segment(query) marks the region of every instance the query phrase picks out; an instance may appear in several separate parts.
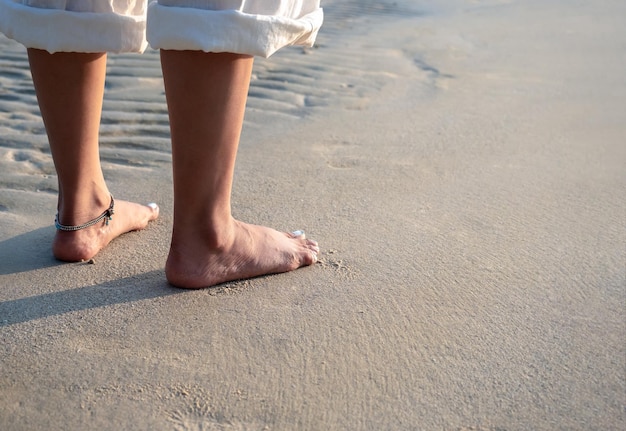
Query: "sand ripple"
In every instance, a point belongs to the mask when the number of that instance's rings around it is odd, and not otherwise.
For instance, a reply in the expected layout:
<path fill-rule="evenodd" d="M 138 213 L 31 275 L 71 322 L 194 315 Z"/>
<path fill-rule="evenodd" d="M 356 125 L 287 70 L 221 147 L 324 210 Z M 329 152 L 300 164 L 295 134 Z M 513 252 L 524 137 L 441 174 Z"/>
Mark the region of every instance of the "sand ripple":
<path fill-rule="evenodd" d="M 412 57 L 401 50 L 389 49 L 389 42 L 382 39 L 379 45 L 363 45 L 362 36 L 377 30 L 371 25 L 374 19 L 378 30 L 401 19 L 412 19 L 424 13 L 411 2 L 344 0 L 325 3 L 326 22 L 314 48 L 287 48 L 268 60 L 259 59 L 255 65 L 246 118 L 246 127 L 256 131 L 268 129 L 268 124 L 299 122 L 321 109 L 366 110 L 383 87 L 401 76 L 422 74 L 425 87 L 434 87 L 433 76 L 440 74 L 436 68 Z M 109 59 L 100 138 L 103 167 L 105 171 L 113 169 L 147 169 L 160 168 L 171 162 L 168 120 L 158 53 L 151 49 L 143 55 L 110 55 Z M 44 127 L 40 118 L 24 47 L 0 35 L 0 168 L 0 185 L 9 190 L 57 192 L 57 185 Z"/>

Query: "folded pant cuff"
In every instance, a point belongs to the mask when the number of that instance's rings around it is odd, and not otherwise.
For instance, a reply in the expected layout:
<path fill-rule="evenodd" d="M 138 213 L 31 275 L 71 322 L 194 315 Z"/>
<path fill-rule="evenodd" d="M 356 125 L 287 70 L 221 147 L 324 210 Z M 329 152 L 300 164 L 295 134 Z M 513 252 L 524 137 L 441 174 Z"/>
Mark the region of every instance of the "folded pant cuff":
<path fill-rule="evenodd" d="M 293 18 L 271 15 L 246 14 L 235 10 L 205 10 L 190 8 L 164 6 L 152 1 L 148 8 L 148 17 L 147 38 L 151 46 L 156 49 L 181 50 L 195 50 L 207 52 L 227 52 L 268 57 L 284 46 L 293 45 L 312 46 L 323 21 L 323 12 L 321 8 L 298 18 Z"/>
<path fill-rule="evenodd" d="M 145 15 L 133 16 L 126 16 L 109 13 L 91 13 L 29 7 L 10 0 L 0 0 L 0 30 L 8 37 L 13 39 L 29 48 L 35 48 L 52 52 L 143 52 L 147 46 L 145 35 L 146 22 Z"/>

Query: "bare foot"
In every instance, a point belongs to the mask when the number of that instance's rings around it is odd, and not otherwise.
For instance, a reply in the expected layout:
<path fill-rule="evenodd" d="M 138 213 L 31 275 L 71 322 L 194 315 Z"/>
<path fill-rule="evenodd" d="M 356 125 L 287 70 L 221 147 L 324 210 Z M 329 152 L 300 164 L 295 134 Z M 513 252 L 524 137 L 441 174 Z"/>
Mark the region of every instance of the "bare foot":
<path fill-rule="evenodd" d="M 115 199 L 115 213 L 107 226 L 104 221 L 88 228 L 75 231 L 57 231 L 53 241 L 53 253 L 56 258 L 63 261 L 76 262 L 92 258 L 115 238 L 127 232 L 144 229 L 149 222 L 156 219 L 160 213 L 157 205 L 144 205 Z"/>
<path fill-rule="evenodd" d="M 318 246 L 316 242 L 305 238 L 304 234 L 279 232 L 270 228 L 242 223 L 236 220 L 232 220 L 231 226 L 225 229 L 224 241 L 219 245 L 213 238 L 204 237 L 198 230 L 184 229 L 182 233 L 175 231 L 169 256 L 166 265 L 166 275 L 170 284 L 183 288 L 203 288 L 229 281 L 250 278 L 262 275 L 291 271 L 300 267 L 314 264 L 317 260 Z"/>

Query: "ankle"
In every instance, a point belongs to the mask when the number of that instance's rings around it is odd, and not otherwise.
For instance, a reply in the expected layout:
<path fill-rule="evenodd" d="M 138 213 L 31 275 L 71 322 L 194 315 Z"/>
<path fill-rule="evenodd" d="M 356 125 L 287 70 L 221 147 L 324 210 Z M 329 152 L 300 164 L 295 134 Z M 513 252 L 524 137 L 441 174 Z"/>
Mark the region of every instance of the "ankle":
<path fill-rule="evenodd" d="M 58 222 L 65 225 L 79 225 L 88 221 L 102 214 L 111 204 L 112 200 L 112 196 L 105 187 L 104 189 L 78 193 L 60 193 L 58 205 Z"/>
<path fill-rule="evenodd" d="M 191 250 L 194 243 L 205 251 L 220 253 L 227 250 L 232 246 L 235 236 L 236 221 L 232 217 L 217 220 L 213 219 L 208 220 L 204 219 L 200 221 L 194 222 L 186 221 L 184 222 L 178 221 L 175 216 L 172 238 L 172 247 L 177 249 L 180 244 L 181 248 Z"/>
<path fill-rule="evenodd" d="M 96 225 L 101 222 L 103 222 L 108 226 L 110 221 L 111 221 L 115 211 L 114 207 L 115 201 L 112 195 L 111 197 L 110 203 L 108 208 L 102 212 L 99 216 L 92 219 L 82 224 L 78 225 L 64 225 L 59 222 L 59 213 L 55 218 L 55 226 L 57 230 L 66 231 L 76 231 L 80 230 Z"/>

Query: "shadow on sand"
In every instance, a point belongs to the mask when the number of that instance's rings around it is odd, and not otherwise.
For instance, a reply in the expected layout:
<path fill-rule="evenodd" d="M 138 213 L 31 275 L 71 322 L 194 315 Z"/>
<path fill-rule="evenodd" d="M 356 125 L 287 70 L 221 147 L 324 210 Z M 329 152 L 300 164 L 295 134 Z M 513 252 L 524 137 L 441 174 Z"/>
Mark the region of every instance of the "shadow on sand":
<path fill-rule="evenodd" d="M 98 308 L 118 304 L 127 303 L 184 293 L 184 290 L 174 288 L 168 285 L 163 276 L 162 271 L 156 270 L 147 273 L 111 281 L 97 285 L 86 286 L 69 290 L 47 293 L 24 298 L 0 302 L 0 327 L 16 324 L 71 312 Z"/>
<path fill-rule="evenodd" d="M 46 293 L 28 297 L 0 302 L 0 327 L 11 325 L 76 311 L 98 308 L 116 304 L 128 303 L 176 294 L 185 292 L 168 285 L 161 269 L 125 278 L 108 281 L 104 283 L 61 291 Z M 53 257 L 50 245 L 54 235 L 54 227 L 45 227 L 21 234 L 0 242 L 0 276 L 22 273 L 69 264 L 57 260 Z"/>
<path fill-rule="evenodd" d="M 63 263 L 55 259 L 52 254 L 51 246 L 55 231 L 53 227 L 44 227 L 18 235 L 0 242 L 0 275 L 14 274 L 24 272 L 55 266 L 62 265 Z"/>

